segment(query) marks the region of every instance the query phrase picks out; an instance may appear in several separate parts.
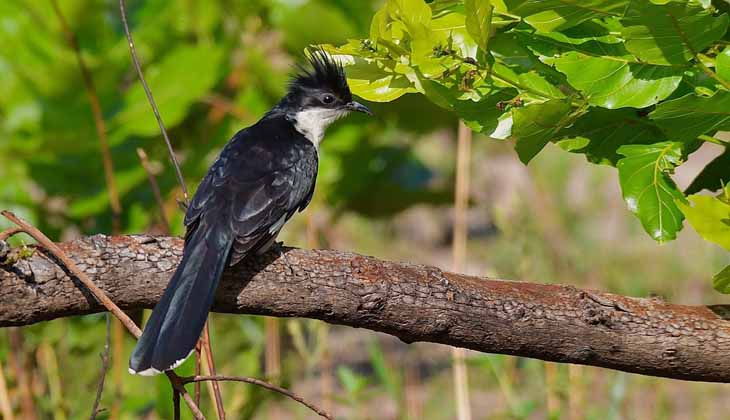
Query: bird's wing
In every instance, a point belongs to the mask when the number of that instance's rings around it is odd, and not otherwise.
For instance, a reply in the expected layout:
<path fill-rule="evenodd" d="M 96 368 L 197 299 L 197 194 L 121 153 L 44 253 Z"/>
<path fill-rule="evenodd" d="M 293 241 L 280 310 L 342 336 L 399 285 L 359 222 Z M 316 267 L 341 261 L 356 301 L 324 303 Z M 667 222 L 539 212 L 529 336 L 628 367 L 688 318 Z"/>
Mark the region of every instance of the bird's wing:
<path fill-rule="evenodd" d="M 223 223 L 232 233 L 234 239 L 230 260 L 234 264 L 250 253 L 272 241 L 289 218 L 297 211 L 306 207 L 313 193 L 317 167 L 316 151 L 310 150 L 307 143 L 295 143 L 278 149 L 251 137 L 244 132 L 240 133 L 225 148 L 200 185 L 186 214 L 187 238 L 204 219 L 206 226 Z"/>

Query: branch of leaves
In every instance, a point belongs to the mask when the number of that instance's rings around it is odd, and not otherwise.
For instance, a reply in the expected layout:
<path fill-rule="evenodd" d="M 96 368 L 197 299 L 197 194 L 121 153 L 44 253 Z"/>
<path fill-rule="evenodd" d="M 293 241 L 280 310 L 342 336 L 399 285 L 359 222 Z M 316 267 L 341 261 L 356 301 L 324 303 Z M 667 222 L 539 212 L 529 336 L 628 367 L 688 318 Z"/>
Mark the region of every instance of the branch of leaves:
<path fill-rule="evenodd" d="M 568 151 L 585 154 L 591 162 L 617 166 L 623 194 L 630 210 L 635 213 L 648 233 L 659 242 L 675 239 L 685 217 L 679 205 L 688 201 L 670 177 L 675 168 L 702 144 L 697 138 L 720 142 L 708 136 L 719 130 L 730 130 L 730 95 L 726 88 L 730 79 L 730 50 L 719 53 L 718 44 L 727 32 L 728 18 L 695 3 L 658 5 L 647 2 L 592 0 L 590 9 L 560 1 L 535 2 L 520 0 L 491 1 L 487 0 L 437 1 L 428 5 L 422 0 L 388 0 L 373 19 L 369 40 L 353 41 L 339 48 L 327 47 L 347 65 L 352 92 L 372 101 L 391 101 L 406 93 L 417 92 L 463 119 L 471 129 L 498 138 L 513 137 L 518 157 L 526 164 L 551 141 Z M 716 192 L 728 171 L 714 161 L 696 179 L 687 194 L 706 189 Z"/>

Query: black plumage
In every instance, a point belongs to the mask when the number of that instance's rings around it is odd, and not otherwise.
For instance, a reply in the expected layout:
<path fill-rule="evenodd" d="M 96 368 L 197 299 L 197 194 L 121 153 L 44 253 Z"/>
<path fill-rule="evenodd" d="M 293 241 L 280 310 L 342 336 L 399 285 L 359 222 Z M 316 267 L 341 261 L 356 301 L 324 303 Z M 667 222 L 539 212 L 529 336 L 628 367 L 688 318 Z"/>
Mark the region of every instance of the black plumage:
<path fill-rule="evenodd" d="M 287 95 L 257 123 L 236 133 L 223 149 L 198 188 L 185 216 L 186 233 L 183 257 L 160 301 L 156 306 L 130 359 L 130 372 L 142 374 L 153 374 L 176 367 L 191 353 L 203 328 L 221 275 L 225 267 L 236 263 L 252 254 L 264 252 L 271 246 L 286 221 L 309 204 L 314 191 L 318 165 L 318 143 L 327 125 L 350 111 L 370 112 L 365 107 L 353 101 L 341 65 L 320 50 L 310 51 L 309 66 L 304 68 L 293 78 Z"/>

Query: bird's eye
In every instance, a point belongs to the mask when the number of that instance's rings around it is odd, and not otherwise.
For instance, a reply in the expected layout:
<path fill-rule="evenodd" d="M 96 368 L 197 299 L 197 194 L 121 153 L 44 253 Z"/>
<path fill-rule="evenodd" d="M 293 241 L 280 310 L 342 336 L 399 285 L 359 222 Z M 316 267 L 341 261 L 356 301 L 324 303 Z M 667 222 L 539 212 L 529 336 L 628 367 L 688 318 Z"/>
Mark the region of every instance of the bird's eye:
<path fill-rule="evenodd" d="M 328 104 L 329 104 L 333 103 L 335 99 L 333 95 L 327 94 L 322 97 L 322 99 L 323 103 Z"/>

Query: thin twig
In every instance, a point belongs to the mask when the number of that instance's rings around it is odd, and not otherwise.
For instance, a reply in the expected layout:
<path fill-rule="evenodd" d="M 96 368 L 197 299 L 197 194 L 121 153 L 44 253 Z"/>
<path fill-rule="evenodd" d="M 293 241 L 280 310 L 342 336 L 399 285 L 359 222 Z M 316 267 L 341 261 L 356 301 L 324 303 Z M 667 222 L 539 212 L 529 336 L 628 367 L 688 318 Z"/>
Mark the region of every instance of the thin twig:
<path fill-rule="evenodd" d="M 707 142 L 730 148 L 730 142 L 711 136 L 702 134 L 704 135 L 699 135 L 697 138 L 705 142 Z"/>
<path fill-rule="evenodd" d="M 185 384 L 182 379 L 182 378 L 172 371 L 165 371 L 165 373 L 172 385 L 174 390 L 178 391 L 181 395 L 191 411 L 193 417 L 197 420 L 205 420 L 206 418 L 195 403 L 192 397 L 186 390 L 184 386 Z"/>
<path fill-rule="evenodd" d="M 20 227 L 26 233 L 35 239 L 39 244 L 45 248 L 64 264 L 67 269 L 80 281 L 81 281 L 103 306 L 115 316 L 136 338 L 140 337 L 142 332 L 140 328 L 97 286 L 93 282 L 60 248 L 41 232 L 36 228 L 18 217 L 10 211 L 2 211 L 0 214 Z M 182 396 L 196 420 L 204 420 L 205 417 L 200 410 L 184 387 L 183 383 L 178 375 L 171 371 L 166 371 L 165 373 L 174 387 Z"/>
<path fill-rule="evenodd" d="M 177 178 L 182 190 L 185 204 L 189 204 L 189 198 L 188 193 L 179 164 L 160 114 L 150 89 L 145 79 L 141 68 L 127 20 L 124 0 L 119 0 L 120 14 L 128 43 L 133 63 L 148 100 L 150 104 L 166 144 L 168 152 L 176 172 Z"/>
<path fill-rule="evenodd" d="M 203 342 L 209 374 L 212 376 L 217 376 L 212 350 L 209 331 L 209 322 L 206 321 L 203 332 Z M 216 406 L 216 412 L 219 420 L 225 420 L 226 417 L 222 399 L 219 385 L 217 381 L 212 382 Z"/>
<path fill-rule="evenodd" d="M 83 81 L 88 99 L 90 103 L 97 134 L 99 138 L 106 184 L 109 196 L 113 219 L 113 233 L 118 234 L 121 228 L 121 216 L 122 210 L 119 195 L 114 176 L 114 166 L 107 136 L 107 132 L 98 94 L 90 71 L 83 58 L 76 34 L 72 31 L 61 11 L 59 6 L 57 0 L 51 0 L 52 6 L 58 19 L 67 42 L 74 52 Z"/>
<path fill-rule="evenodd" d="M 24 232 L 22 231 L 24 230 L 18 227 L 13 227 L 1 232 L 0 233 L 0 241 L 4 241 L 16 234 Z"/>
<path fill-rule="evenodd" d="M 322 417 L 329 419 L 334 419 L 331 415 L 311 402 L 309 402 L 300 396 L 286 389 L 265 381 L 259 379 L 248 377 L 219 375 L 217 376 L 204 376 L 182 377 L 181 379 L 184 384 L 204 381 L 224 381 L 241 382 L 256 385 L 283 395 L 305 406 Z"/>
<path fill-rule="evenodd" d="M 26 233 L 32 237 L 41 245 L 47 249 L 67 267 L 91 292 L 100 302 L 104 306 L 118 318 L 135 337 L 139 338 L 141 331 L 137 325 L 113 302 L 112 302 L 100 288 L 94 284 L 92 280 L 52 241 L 36 228 L 18 217 L 13 213 L 9 211 L 2 211 L 0 213 L 9 220 L 17 225 Z"/>
<path fill-rule="evenodd" d="M 173 389 L 173 400 L 174 420 L 180 420 L 181 416 L 180 403 L 180 394 L 177 390 Z"/>
<path fill-rule="evenodd" d="M 137 148 L 137 153 L 140 159 L 143 168 L 147 174 L 151 189 L 159 209 L 161 222 L 162 222 L 165 229 L 165 234 L 170 234 L 171 231 L 169 222 L 165 212 L 164 204 L 156 178 L 146 153 L 142 148 Z"/>
<path fill-rule="evenodd" d="M 195 347 L 195 376 L 201 376 L 201 349 L 202 351 L 201 342 L 203 340 L 198 340 Z M 195 402 L 199 407 L 200 403 L 201 389 L 201 385 L 198 381 L 194 385 L 194 399 Z"/>
<path fill-rule="evenodd" d="M 99 412 L 99 405 L 103 392 L 106 374 L 109 367 L 109 359 L 111 327 L 111 319 L 108 312 L 105 314 L 106 322 L 106 338 L 103 352 L 100 355 L 102 363 L 102 368 L 97 388 L 96 397 L 93 404 L 90 419 L 94 420 Z"/>
<path fill-rule="evenodd" d="M 209 366 L 206 361 L 206 354 L 205 337 L 202 333 L 198 341 L 201 348 L 200 360 L 201 364 L 201 371 L 198 375 L 206 376 L 212 374 L 209 370 Z M 215 392 L 213 382 L 206 382 L 205 384 L 207 387 L 207 394 L 210 399 L 212 406 L 217 407 L 215 396 Z M 196 386 L 202 384 L 198 383 L 195 383 Z M 217 410 L 216 413 L 217 416 Z"/>

